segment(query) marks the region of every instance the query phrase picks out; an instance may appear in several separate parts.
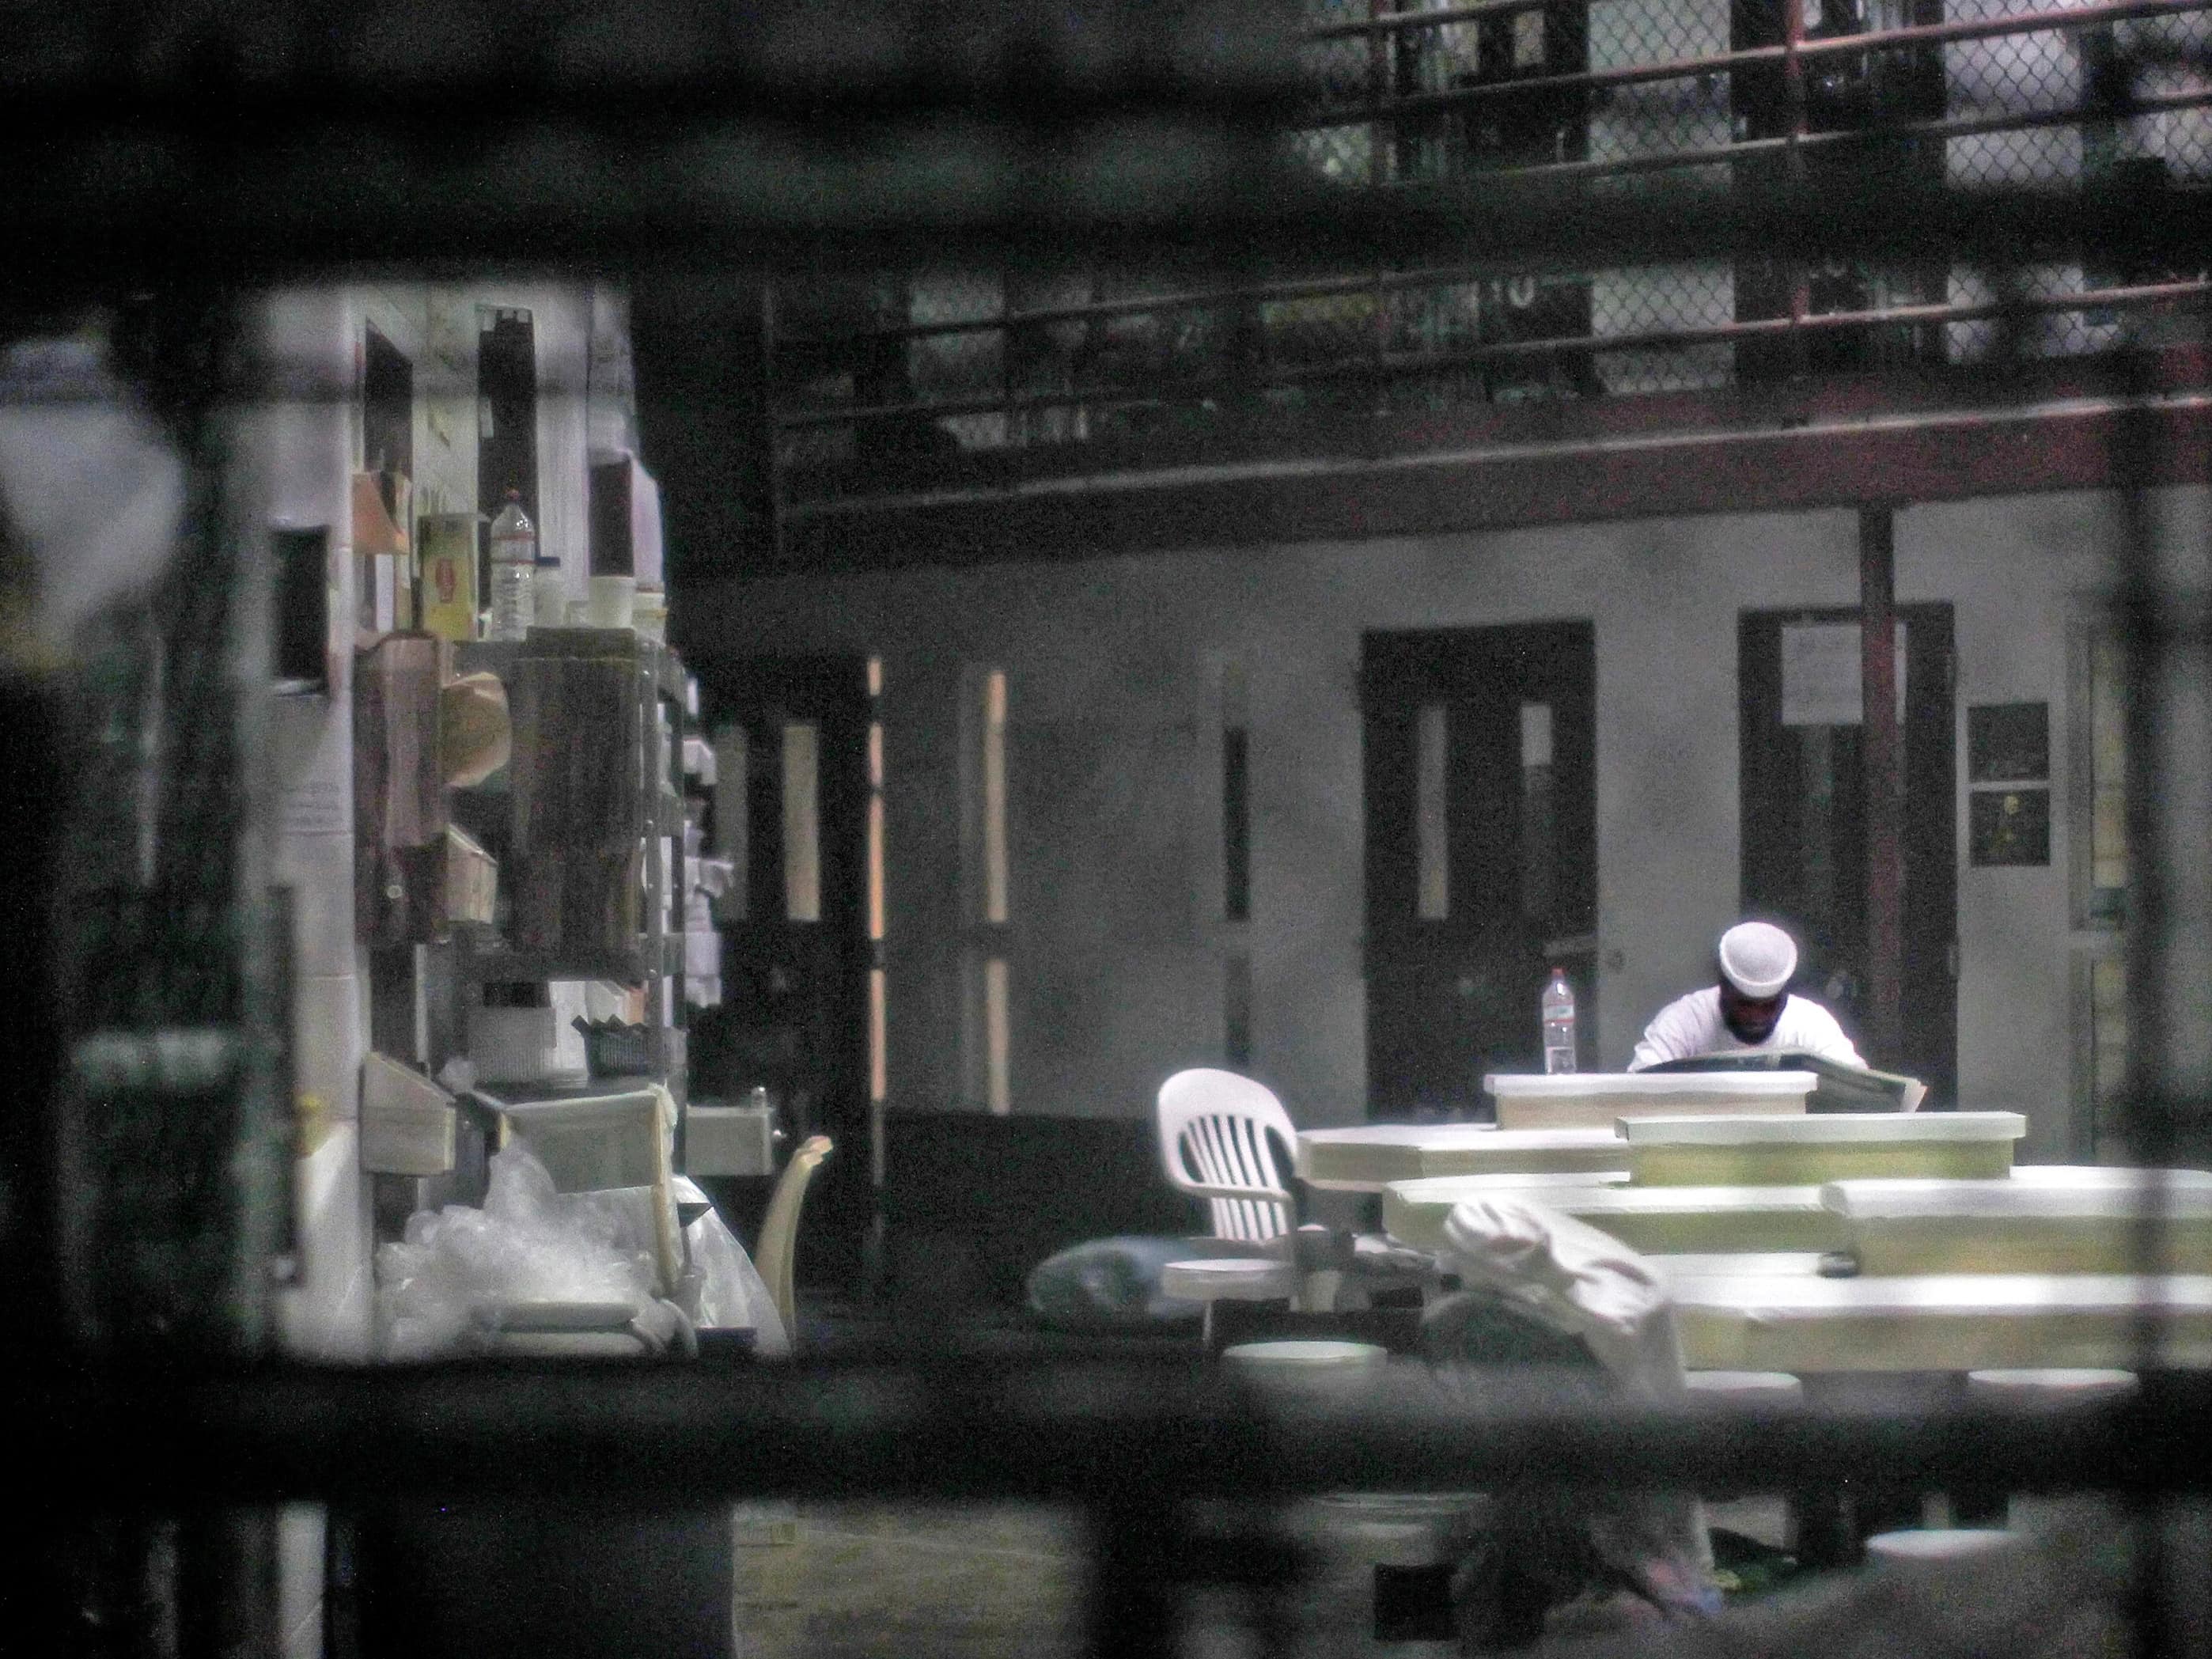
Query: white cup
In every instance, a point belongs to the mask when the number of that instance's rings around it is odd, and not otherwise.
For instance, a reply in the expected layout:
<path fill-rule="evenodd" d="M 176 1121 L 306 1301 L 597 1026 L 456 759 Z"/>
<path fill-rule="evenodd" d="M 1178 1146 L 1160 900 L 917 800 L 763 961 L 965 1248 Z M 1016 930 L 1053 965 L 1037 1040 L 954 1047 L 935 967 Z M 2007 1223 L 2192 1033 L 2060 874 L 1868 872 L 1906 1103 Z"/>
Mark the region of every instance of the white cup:
<path fill-rule="evenodd" d="M 635 595 L 635 579 L 629 575 L 596 575 L 590 578 L 587 615 L 592 627 L 602 629 L 627 629 L 633 625 Z"/>
<path fill-rule="evenodd" d="M 568 619 L 568 604 L 562 578 L 561 566 L 557 563 L 540 563 L 536 568 L 533 582 L 534 626 L 545 628 L 559 628 L 565 625 Z"/>

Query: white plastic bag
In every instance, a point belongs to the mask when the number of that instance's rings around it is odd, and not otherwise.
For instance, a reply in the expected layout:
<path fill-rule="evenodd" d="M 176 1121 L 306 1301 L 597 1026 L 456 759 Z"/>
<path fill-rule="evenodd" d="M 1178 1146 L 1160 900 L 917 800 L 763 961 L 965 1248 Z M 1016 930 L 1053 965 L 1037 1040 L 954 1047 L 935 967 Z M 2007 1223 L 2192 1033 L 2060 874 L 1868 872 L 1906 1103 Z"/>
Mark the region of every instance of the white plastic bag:
<path fill-rule="evenodd" d="M 383 1350 L 388 1358 L 423 1358 L 450 1352 L 471 1323 L 475 1310 L 486 1305 L 536 1302 L 618 1303 L 630 1307 L 642 1328 L 665 1340 L 676 1330 L 675 1314 L 656 1297 L 649 1212 L 621 1193 L 558 1194 L 543 1165 L 525 1149 L 514 1146 L 491 1158 L 487 1197 L 482 1209 L 459 1205 L 410 1216 L 403 1241 L 381 1245 L 376 1254 L 377 1299 Z"/>
<path fill-rule="evenodd" d="M 750 1328 L 755 1333 L 754 1352 L 763 1358 L 786 1358 L 791 1354 L 791 1343 L 769 1290 L 746 1252 L 721 1218 L 710 1208 L 690 1223 L 684 1233 L 691 1264 L 702 1275 L 696 1323 L 702 1331 L 731 1328 Z"/>

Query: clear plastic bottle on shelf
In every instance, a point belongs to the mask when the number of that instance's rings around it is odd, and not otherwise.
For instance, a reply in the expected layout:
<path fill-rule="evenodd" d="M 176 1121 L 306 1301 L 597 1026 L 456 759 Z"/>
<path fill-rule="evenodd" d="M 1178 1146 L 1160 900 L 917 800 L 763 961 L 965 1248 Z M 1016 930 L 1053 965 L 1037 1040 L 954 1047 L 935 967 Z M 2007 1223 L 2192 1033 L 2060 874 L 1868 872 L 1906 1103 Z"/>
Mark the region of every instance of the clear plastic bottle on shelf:
<path fill-rule="evenodd" d="M 1543 991 L 1540 1011 L 1545 1071 L 1547 1074 L 1571 1073 L 1577 1071 L 1575 996 L 1563 969 L 1554 968 Z"/>
<path fill-rule="evenodd" d="M 518 489 L 508 489 L 504 507 L 489 529 L 489 617 L 487 637 L 495 641 L 520 641 L 536 619 L 534 603 L 538 540 L 533 525 L 521 507 Z"/>

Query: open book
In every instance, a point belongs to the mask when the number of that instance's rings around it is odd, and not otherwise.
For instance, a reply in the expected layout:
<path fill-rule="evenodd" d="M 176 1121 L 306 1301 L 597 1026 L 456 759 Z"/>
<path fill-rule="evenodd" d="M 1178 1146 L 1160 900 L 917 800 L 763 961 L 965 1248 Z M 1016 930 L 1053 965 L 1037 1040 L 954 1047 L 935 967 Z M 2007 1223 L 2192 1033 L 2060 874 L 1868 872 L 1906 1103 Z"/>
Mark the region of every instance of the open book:
<path fill-rule="evenodd" d="M 1797 1048 L 1717 1054 L 1667 1061 L 1645 1068 L 1653 1073 L 1731 1072 L 1780 1070 L 1808 1071 L 1820 1079 L 1806 1103 L 1812 1113 L 1915 1111 L 1926 1095 L 1926 1085 L 1916 1079 L 1842 1063 Z"/>

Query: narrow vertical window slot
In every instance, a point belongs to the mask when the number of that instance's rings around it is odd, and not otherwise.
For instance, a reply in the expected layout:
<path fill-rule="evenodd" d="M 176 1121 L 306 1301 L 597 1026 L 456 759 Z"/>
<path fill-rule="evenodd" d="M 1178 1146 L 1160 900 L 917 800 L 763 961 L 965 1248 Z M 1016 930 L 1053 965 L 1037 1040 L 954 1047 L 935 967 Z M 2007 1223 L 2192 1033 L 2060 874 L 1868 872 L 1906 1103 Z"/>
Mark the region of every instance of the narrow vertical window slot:
<path fill-rule="evenodd" d="M 963 697 L 963 867 L 967 994 L 963 1007 L 963 1069 L 965 1098 L 997 1115 L 1012 1110 L 1011 829 L 1008 775 L 1009 676 L 1002 668 L 975 668 L 966 676 Z"/>
<path fill-rule="evenodd" d="M 1007 678 L 1004 671 L 991 671 L 985 679 L 981 754 L 983 800 L 982 851 L 985 922 L 1001 926 L 1009 920 L 1006 767 Z"/>
<path fill-rule="evenodd" d="M 883 790 L 884 768 L 884 730 L 880 722 L 872 722 L 868 728 L 867 750 L 869 793 L 866 832 L 867 881 L 867 927 L 869 940 L 880 944 L 885 937 L 885 818 Z"/>
<path fill-rule="evenodd" d="M 1553 764 L 1553 710 L 1549 703 L 1525 702 L 1520 705 L 1522 856 L 1522 912 L 1528 919 L 1547 927 L 1556 908 L 1558 839 L 1554 815 Z"/>
<path fill-rule="evenodd" d="M 726 890 L 716 902 L 718 918 L 723 921 L 741 922 L 748 918 L 750 881 L 750 815 L 747 742 L 745 729 L 735 725 L 723 727 L 714 738 L 716 774 L 713 797 L 714 855 L 730 863 L 732 872 Z"/>
<path fill-rule="evenodd" d="M 1010 981 L 1007 961 L 1002 956 L 987 959 L 983 975 L 986 1047 L 986 1103 L 992 1115 L 1008 1115 L 1011 1110 L 1011 1028 Z"/>
<path fill-rule="evenodd" d="M 869 975 L 870 1099 L 879 1104 L 887 1098 L 886 1028 L 887 1000 L 886 974 L 882 968 L 871 969 Z"/>
<path fill-rule="evenodd" d="M 1416 788 L 1415 817 L 1417 876 L 1417 917 L 1423 921 L 1444 921 L 1449 916 L 1449 882 L 1447 800 L 1448 710 L 1443 703 L 1428 703 L 1419 708 L 1416 722 Z"/>
<path fill-rule="evenodd" d="M 1250 913 L 1250 859 L 1249 802 L 1249 735 L 1243 729 L 1229 729 L 1223 733 L 1224 919 L 1232 921 L 1248 921 Z"/>
<path fill-rule="evenodd" d="M 2092 637 L 2089 647 L 2090 759 L 2092 791 L 2090 915 L 2100 923 L 2123 919 L 2127 872 L 2124 668 L 2122 643 L 2116 631 L 2100 629 Z"/>
<path fill-rule="evenodd" d="M 880 707 L 884 675 L 880 659 L 870 658 L 867 664 L 867 687 L 872 714 L 867 733 L 866 908 L 871 962 L 867 979 L 868 1097 L 871 1108 L 871 1164 L 873 1184 L 882 1186 L 885 1172 L 885 1139 L 881 1119 L 888 1095 L 887 1019 L 887 975 L 883 950 L 886 930 L 885 807 L 884 735 Z"/>
<path fill-rule="evenodd" d="M 1233 1070 L 1249 1070 L 1253 1055 L 1251 965 L 1249 954 L 1235 951 L 1224 961 L 1223 1000 L 1224 1063 Z"/>
<path fill-rule="evenodd" d="M 2098 957 L 2091 965 L 2091 1035 L 2094 1097 L 2096 1107 L 2095 1131 L 2115 1122 L 2126 1078 L 2127 1035 L 2127 1002 L 2124 958 L 2116 955 Z"/>
<path fill-rule="evenodd" d="M 1247 694 L 1242 665 L 1233 662 L 1224 665 L 1221 696 L 1222 733 L 1222 801 L 1223 916 L 1228 921 L 1248 921 L 1250 913 L 1250 874 L 1249 746 Z"/>
<path fill-rule="evenodd" d="M 818 922 L 821 919 L 820 830 L 818 786 L 819 731 L 812 723 L 791 722 L 782 727 L 782 806 L 785 895 L 787 919 L 795 922 Z"/>

